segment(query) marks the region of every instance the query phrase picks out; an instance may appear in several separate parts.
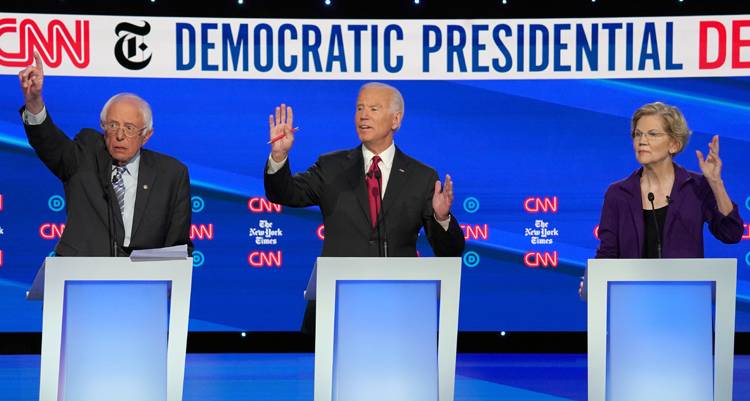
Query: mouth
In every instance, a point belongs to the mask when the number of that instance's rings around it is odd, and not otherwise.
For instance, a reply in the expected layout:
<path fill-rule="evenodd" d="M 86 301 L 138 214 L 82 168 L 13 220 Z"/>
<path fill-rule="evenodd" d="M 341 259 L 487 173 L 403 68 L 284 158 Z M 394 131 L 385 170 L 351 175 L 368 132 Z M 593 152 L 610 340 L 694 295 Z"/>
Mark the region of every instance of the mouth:
<path fill-rule="evenodd" d="M 372 127 L 368 125 L 364 124 L 360 124 L 359 126 L 358 124 L 358 128 L 361 130 L 365 130 L 373 128 Z"/>

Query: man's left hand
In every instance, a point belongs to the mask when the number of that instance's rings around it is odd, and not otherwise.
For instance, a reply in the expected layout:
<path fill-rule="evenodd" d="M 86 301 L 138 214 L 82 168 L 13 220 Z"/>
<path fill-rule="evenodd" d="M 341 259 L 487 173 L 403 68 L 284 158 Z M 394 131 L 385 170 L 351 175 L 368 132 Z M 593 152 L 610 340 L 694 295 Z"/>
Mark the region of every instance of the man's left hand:
<path fill-rule="evenodd" d="M 432 202 L 433 209 L 435 214 L 435 218 L 439 221 L 446 221 L 449 217 L 450 209 L 453 199 L 453 184 L 450 175 L 446 175 L 444 186 L 438 179 L 435 183 L 435 187 Z"/>

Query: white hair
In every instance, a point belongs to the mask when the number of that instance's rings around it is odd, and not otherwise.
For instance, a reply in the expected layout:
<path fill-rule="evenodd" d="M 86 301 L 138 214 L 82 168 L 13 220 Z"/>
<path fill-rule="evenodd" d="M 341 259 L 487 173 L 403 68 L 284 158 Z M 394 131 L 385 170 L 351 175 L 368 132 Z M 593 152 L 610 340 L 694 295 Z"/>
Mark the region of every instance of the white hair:
<path fill-rule="evenodd" d="M 359 92 L 361 92 L 366 89 L 371 88 L 386 89 L 390 90 L 392 94 L 390 107 L 392 112 L 400 112 L 403 119 L 404 109 L 404 100 L 402 95 L 398 89 L 390 85 L 384 83 L 378 82 L 368 82 L 360 87 Z"/>
<path fill-rule="evenodd" d="M 142 135 L 144 135 L 153 129 L 153 119 L 151 107 L 144 99 L 137 95 L 132 93 L 122 92 L 124 93 L 119 93 L 111 97 L 104 105 L 100 113 L 100 122 L 105 125 L 106 121 L 106 116 L 111 105 L 118 101 L 125 100 L 131 100 L 136 103 L 144 122 L 145 126 Z"/>

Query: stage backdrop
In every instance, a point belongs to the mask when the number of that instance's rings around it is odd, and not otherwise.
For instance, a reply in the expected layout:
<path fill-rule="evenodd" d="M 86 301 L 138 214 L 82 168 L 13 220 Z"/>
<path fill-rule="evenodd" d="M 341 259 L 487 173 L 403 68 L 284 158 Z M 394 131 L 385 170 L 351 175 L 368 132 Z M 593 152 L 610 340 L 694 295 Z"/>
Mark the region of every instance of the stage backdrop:
<path fill-rule="evenodd" d="M 300 128 L 290 158 L 293 171 L 305 170 L 321 153 L 358 146 L 353 117 L 358 87 L 368 80 L 386 81 L 402 90 L 406 102 L 404 123 L 394 139 L 404 152 L 454 177 L 456 197 L 453 211 L 463 227 L 468 244 L 463 259 L 460 329 L 468 331 L 585 331 L 585 305 L 577 297 L 579 278 L 597 246 L 596 230 L 606 186 L 638 169 L 630 137 L 630 116 L 640 105 L 658 100 L 681 107 L 694 133 L 678 163 L 697 171 L 696 148 L 706 152 L 711 135 L 720 134 L 724 182 L 745 218 L 750 218 L 750 184 L 747 158 L 750 153 L 750 79 L 750 16 L 729 16 L 547 20 L 261 20 L 0 14 L 0 247 L 0 331 L 39 331 L 42 306 L 23 297 L 44 257 L 51 252 L 65 225 L 64 188 L 36 157 L 27 142 L 18 112 L 23 100 L 16 74 L 39 52 L 45 64 L 44 96 L 49 114 L 70 137 L 83 127 L 99 127 L 99 109 L 112 94 L 125 91 L 138 93 L 153 106 L 155 133 L 147 147 L 177 157 L 189 166 L 192 181 L 193 237 L 196 246 L 190 330 L 298 330 L 304 309 L 302 293 L 325 234 L 317 208 L 293 209 L 269 203 L 264 197 L 262 174 L 269 150 L 267 117 L 281 102 L 294 106 L 295 122 Z M 750 331 L 750 234 L 746 225 L 744 240 L 734 247 L 721 244 L 706 231 L 706 256 L 739 259 L 738 330 Z M 433 254 L 422 237 L 420 255 Z"/>

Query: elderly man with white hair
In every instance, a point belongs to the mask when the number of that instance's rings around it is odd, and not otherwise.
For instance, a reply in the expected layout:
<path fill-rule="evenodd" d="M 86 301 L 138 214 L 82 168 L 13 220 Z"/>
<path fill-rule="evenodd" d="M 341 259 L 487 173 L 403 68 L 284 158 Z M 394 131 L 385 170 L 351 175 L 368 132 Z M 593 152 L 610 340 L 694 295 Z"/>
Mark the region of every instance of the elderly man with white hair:
<path fill-rule="evenodd" d="M 151 109 L 147 102 L 135 94 L 123 93 L 115 95 L 106 102 L 100 114 L 100 125 L 105 134 L 89 128 L 83 129 L 72 140 L 55 125 L 45 106 L 42 96 L 44 76 L 43 65 L 39 55 L 35 54 L 35 65 L 30 65 L 18 74 L 25 101 L 21 112 L 28 140 L 41 160 L 63 183 L 66 197 L 67 220 L 64 232 L 55 249 L 56 254 L 63 256 L 126 256 L 134 249 L 144 249 L 186 244 L 193 251 L 189 235 L 191 220 L 190 187 L 187 167 L 174 158 L 142 148 L 153 134 L 153 122 Z"/>
<path fill-rule="evenodd" d="M 401 125 L 404 113 L 403 97 L 396 88 L 386 84 L 373 82 L 363 85 L 359 90 L 354 118 L 356 132 L 361 143 L 352 149 L 333 152 L 320 156 L 316 163 L 304 172 L 292 176 L 288 154 L 294 141 L 293 109 L 283 104 L 275 109 L 275 116 L 269 116 L 271 154 L 266 164 L 264 180 L 266 195 L 270 201 L 293 207 L 319 205 L 325 227 L 322 256 L 347 257 L 417 257 L 416 243 L 420 229 L 424 228 L 428 240 L 436 256 L 461 256 L 465 244 L 463 232 L 450 210 L 453 199 L 453 183 L 447 174 L 444 185 L 439 179 L 436 170 L 408 156 L 394 145 L 394 135 Z M 308 303 L 302 330 L 308 333 L 314 332 L 313 303 Z"/>

